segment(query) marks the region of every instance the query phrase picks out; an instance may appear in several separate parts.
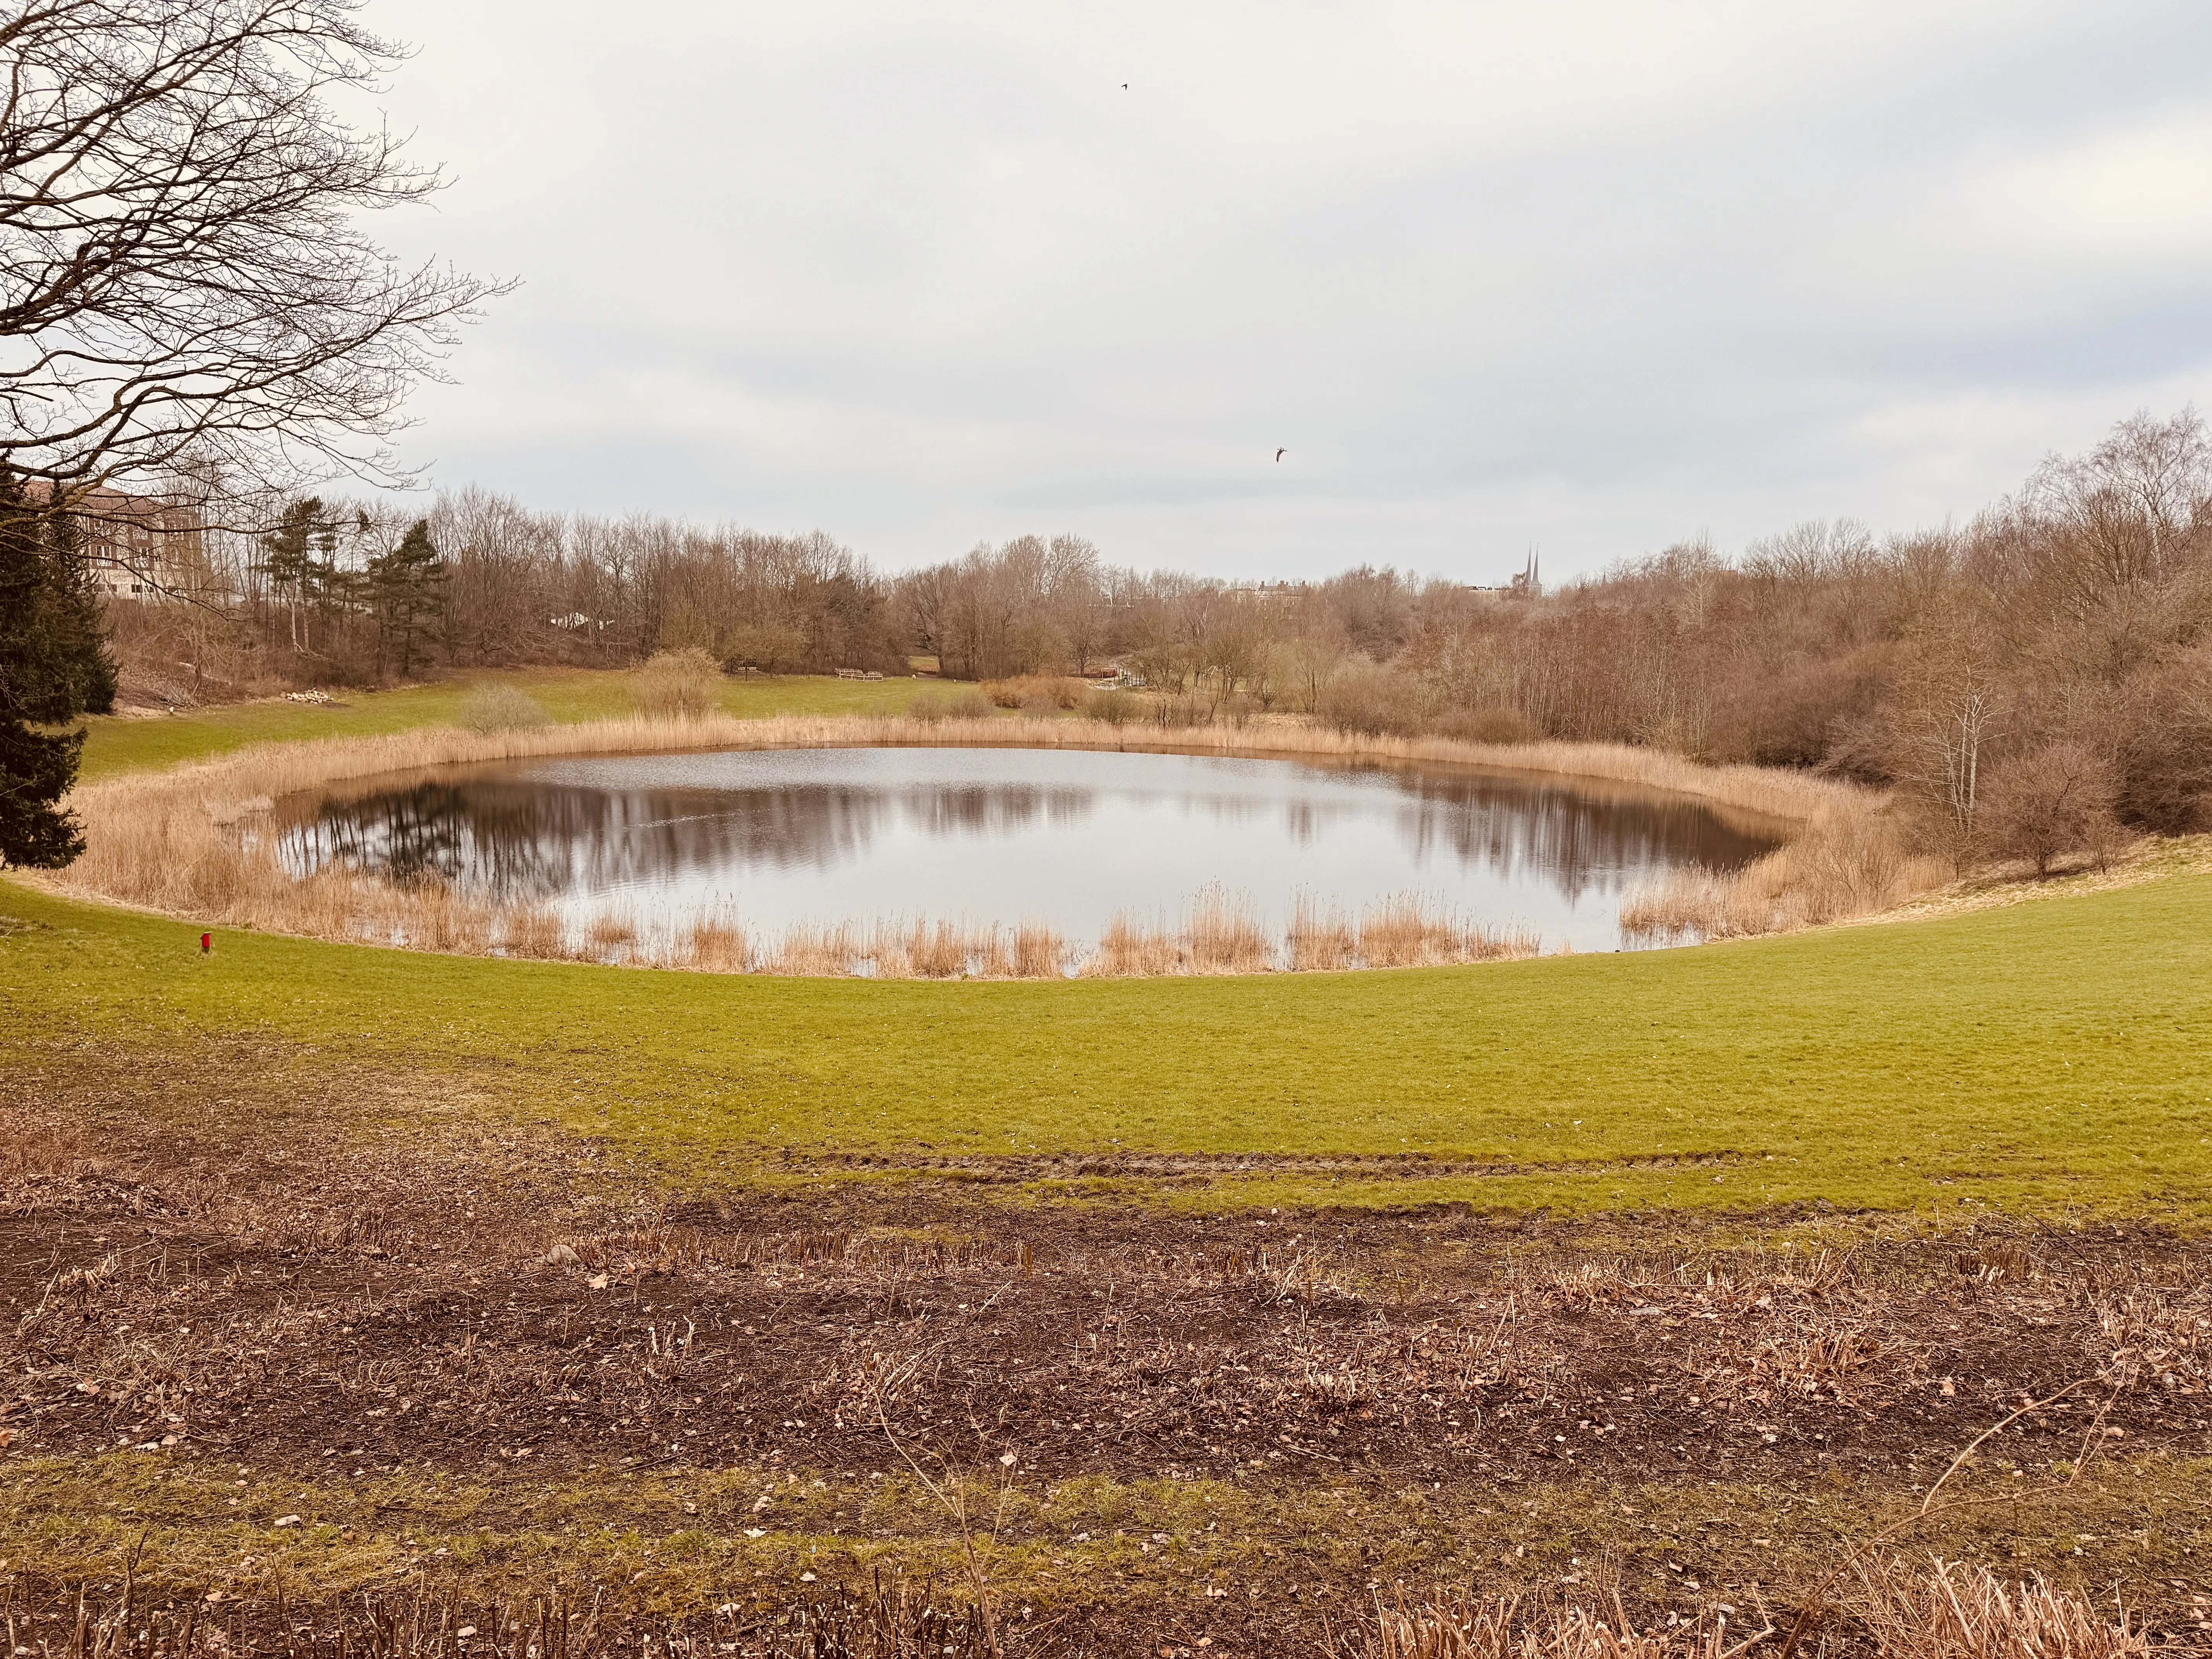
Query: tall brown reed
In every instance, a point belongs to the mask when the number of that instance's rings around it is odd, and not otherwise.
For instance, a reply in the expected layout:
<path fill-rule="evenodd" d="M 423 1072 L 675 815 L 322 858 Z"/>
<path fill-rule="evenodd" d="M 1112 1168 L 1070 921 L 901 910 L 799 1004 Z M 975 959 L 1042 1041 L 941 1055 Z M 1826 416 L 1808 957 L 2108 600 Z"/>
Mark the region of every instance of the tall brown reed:
<path fill-rule="evenodd" d="M 1321 908 L 1308 895 L 1299 894 L 1295 900 L 1287 942 L 1290 968 L 1294 971 L 1325 971 L 1348 969 L 1353 965 L 1357 941 L 1352 925 L 1340 910 Z"/>
<path fill-rule="evenodd" d="M 685 936 L 683 948 L 674 964 L 704 972 L 743 973 L 750 964 L 750 950 L 746 930 L 732 916 L 717 914 L 695 919 Z"/>
<path fill-rule="evenodd" d="M 1185 924 L 1181 942 L 1188 971 L 1198 974 L 1233 974 L 1267 971 L 1275 966 L 1275 950 L 1255 921 L 1218 887 L 1201 890 Z"/>
<path fill-rule="evenodd" d="M 1071 948 L 1060 934 L 1044 924 L 1024 923 L 1015 930 L 1012 957 L 1013 975 L 1024 978 L 1058 978 L 1065 974 Z"/>
<path fill-rule="evenodd" d="M 2124 1613 L 2114 1623 L 2081 1596 L 2054 1588 L 2040 1577 L 2010 1583 L 1984 1568 L 1936 1560 L 1924 1571 L 1895 1560 L 1869 1564 L 1856 1592 L 1844 1597 L 1841 1609 L 1865 1631 L 1881 1659 L 2135 1659 L 2155 1650 L 2145 1635 L 2131 1627 Z M 1638 1632 L 1615 1594 L 1612 1606 L 1524 1605 L 1515 1599 L 1440 1595 L 1420 1603 L 1380 1606 L 1364 1659 L 1709 1659 L 1783 1649 L 1777 1620 L 1728 1618 L 1730 1608 L 1712 1608 L 1690 1622 Z"/>
<path fill-rule="evenodd" d="M 500 917 L 500 945 L 508 956 L 545 960 L 561 959 L 569 955 L 563 924 L 557 912 L 546 906 L 528 906 L 508 909 Z"/>
<path fill-rule="evenodd" d="M 639 929 L 635 919 L 624 911 L 603 910 L 593 916 L 585 930 L 585 937 L 593 955 L 603 960 L 633 955 L 639 938 Z"/>
<path fill-rule="evenodd" d="M 1946 884 L 1951 872 L 1940 859 L 1908 853 L 1892 823 L 1873 812 L 1844 812 L 1831 808 L 1817 813 L 1803 834 L 1732 873 L 1686 866 L 1627 896 L 1620 913 L 1620 925 L 1630 935 L 1658 940 L 1687 937 L 1721 939 L 1772 933 L 1875 913 Z"/>
<path fill-rule="evenodd" d="M 1707 768 L 1668 754 L 1619 745 L 1547 743 L 1505 746 L 1349 734 L 1296 726 L 1167 729 L 1085 720 L 786 717 L 747 722 L 713 712 L 699 717 L 644 715 L 577 725 L 471 731 L 451 727 L 253 748 L 167 771 L 109 779 L 79 787 L 70 800 L 88 826 L 87 854 L 53 879 L 65 890 L 207 921 L 334 939 L 369 937 L 453 950 L 488 949 L 495 934 L 511 954 L 560 955 L 543 920 L 491 919 L 426 887 L 403 889 L 337 870 L 296 880 L 251 825 L 270 800 L 380 775 L 472 763 L 555 755 L 877 745 L 1024 747 L 1335 758 L 1384 763 L 1480 765 L 1577 780 L 1581 788 L 1663 789 L 1701 797 L 1721 809 L 1808 824 L 1800 839 L 1724 883 L 1689 873 L 1631 902 L 1627 918 L 1638 926 L 1717 936 L 1796 926 L 1884 907 L 1941 883 L 1948 872 L 1901 853 L 1881 818 L 1881 797 L 1838 781 L 1751 767 Z M 1085 969 L 1097 973 L 1230 971 L 1218 964 L 1255 960 L 1255 942 L 1224 912 L 1194 935 L 1180 927 L 1163 937 L 1123 918 L 1109 927 Z M 769 958 L 780 964 L 842 959 L 827 972 L 850 972 L 859 941 L 840 933 L 786 942 Z M 1315 916 L 1292 929 L 1291 964 L 1339 961 L 1344 946 Z M 1017 974 L 1024 958 L 1018 934 L 1010 942 L 969 945 L 967 970 Z M 1425 947 L 1437 959 L 1471 960 L 1518 951 L 1517 940 Z M 1408 950 L 1386 926 L 1375 934 L 1377 956 L 1395 962 Z"/>
<path fill-rule="evenodd" d="M 1123 912 L 1115 914 L 1105 926 L 1095 951 L 1079 966 L 1079 974 L 1087 977 L 1133 977 L 1164 975 L 1182 971 L 1182 952 L 1175 933 L 1165 929 L 1148 929 Z"/>

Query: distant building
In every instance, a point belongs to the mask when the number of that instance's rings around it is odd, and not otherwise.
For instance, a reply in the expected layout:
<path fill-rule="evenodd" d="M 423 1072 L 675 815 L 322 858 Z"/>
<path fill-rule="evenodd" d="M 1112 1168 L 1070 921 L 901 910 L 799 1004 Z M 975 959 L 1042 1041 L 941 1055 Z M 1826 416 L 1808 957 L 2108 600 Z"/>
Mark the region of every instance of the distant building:
<path fill-rule="evenodd" d="M 1261 582 L 1230 584 L 1225 590 L 1231 596 L 1270 605 L 1284 605 L 1294 603 L 1304 596 L 1308 590 L 1307 584 L 1280 581 L 1273 583 Z"/>
<path fill-rule="evenodd" d="M 198 513 L 186 505 L 103 489 L 88 496 L 76 514 L 93 580 L 106 596 L 155 601 L 177 596 L 187 586 L 191 571 L 202 567 L 205 531 Z"/>

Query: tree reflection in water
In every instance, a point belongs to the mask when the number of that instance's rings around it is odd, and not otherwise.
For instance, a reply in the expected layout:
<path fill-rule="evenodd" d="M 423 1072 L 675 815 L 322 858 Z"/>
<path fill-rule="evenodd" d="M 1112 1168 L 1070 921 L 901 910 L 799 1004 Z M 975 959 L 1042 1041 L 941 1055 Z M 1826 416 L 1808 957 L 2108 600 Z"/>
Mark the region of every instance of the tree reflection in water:
<path fill-rule="evenodd" d="M 1626 788 L 1497 774 L 1168 756 L 1043 751 L 891 750 L 624 758 L 518 764 L 288 805 L 278 826 L 286 865 L 301 873 L 336 863 L 410 881 L 435 880 L 500 902 L 579 902 L 592 896 L 743 890 L 750 911 L 781 880 L 825 919 L 882 899 L 908 913 L 975 915 L 1004 903 L 1077 931 L 1118 907 L 1140 910 L 1181 905 L 1200 881 L 1262 892 L 1261 908 L 1279 908 L 1290 891 L 1318 890 L 1353 908 L 1413 885 L 1477 910 L 1509 902 L 1524 920 L 1546 907 L 1586 918 L 1585 896 L 1607 896 L 1659 870 L 1686 864 L 1731 869 L 1772 848 L 1773 840 L 1727 823 L 1700 802 Z M 886 863 L 900 861 L 900 886 L 882 887 Z"/>

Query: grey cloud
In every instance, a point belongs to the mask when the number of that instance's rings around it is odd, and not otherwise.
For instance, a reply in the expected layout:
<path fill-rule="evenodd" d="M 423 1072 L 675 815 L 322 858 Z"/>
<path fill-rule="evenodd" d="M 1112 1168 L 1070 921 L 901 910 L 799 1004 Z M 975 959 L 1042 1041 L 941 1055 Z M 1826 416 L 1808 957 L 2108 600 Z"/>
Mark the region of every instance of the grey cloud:
<path fill-rule="evenodd" d="M 455 359 L 457 385 L 426 390 L 412 446 L 442 482 L 477 481 L 544 507 L 667 512 L 830 532 L 893 566 L 1030 528 L 1085 532 L 1116 560 L 1248 574 L 1308 574 L 1364 558 L 1493 580 L 1539 542 L 1553 572 L 1589 568 L 1705 530 L 1729 545 L 1817 514 L 1900 526 L 1974 510 L 2053 447 L 2080 446 L 2121 414 L 2212 392 L 2212 15 L 2184 4 L 1869 4 L 1841 12 L 1732 4 L 1137 8 L 1103 21 L 1003 6 L 653 9 L 611 41 L 596 10 L 380 0 L 379 21 L 424 47 L 392 96 L 393 118 L 461 175 L 440 215 L 383 228 L 393 242 L 526 278 Z"/>

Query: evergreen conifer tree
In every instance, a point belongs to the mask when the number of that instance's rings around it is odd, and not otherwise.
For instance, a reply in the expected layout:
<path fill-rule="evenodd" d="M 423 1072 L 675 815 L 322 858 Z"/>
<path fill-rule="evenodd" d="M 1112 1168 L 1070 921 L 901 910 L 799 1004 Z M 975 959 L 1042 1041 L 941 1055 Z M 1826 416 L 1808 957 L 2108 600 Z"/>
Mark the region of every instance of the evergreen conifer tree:
<path fill-rule="evenodd" d="M 301 607 L 321 601 L 335 574 L 336 526 L 326 516 L 319 497 L 294 499 L 284 508 L 276 528 L 261 538 L 264 556 L 257 568 L 289 597 L 291 642 L 295 651 L 312 649 L 312 639 L 301 636 Z"/>
<path fill-rule="evenodd" d="M 117 672 L 101 633 L 99 605 L 76 525 L 68 515 L 40 507 L 27 498 L 21 480 L 11 471 L 0 469 L 0 865 L 54 868 L 68 864 L 83 850 L 82 835 L 73 817 L 58 805 L 75 781 L 84 733 L 40 729 L 67 725 L 86 712 L 112 708 Z"/>
<path fill-rule="evenodd" d="M 381 640 L 397 644 L 400 675 L 410 673 L 418 636 L 444 611 L 447 568 L 431 537 L 427 521 L 419 520 L 411 526 L 398 546 L 370 561 L 368 569 L 369 592 L 378 617 Z"/>

